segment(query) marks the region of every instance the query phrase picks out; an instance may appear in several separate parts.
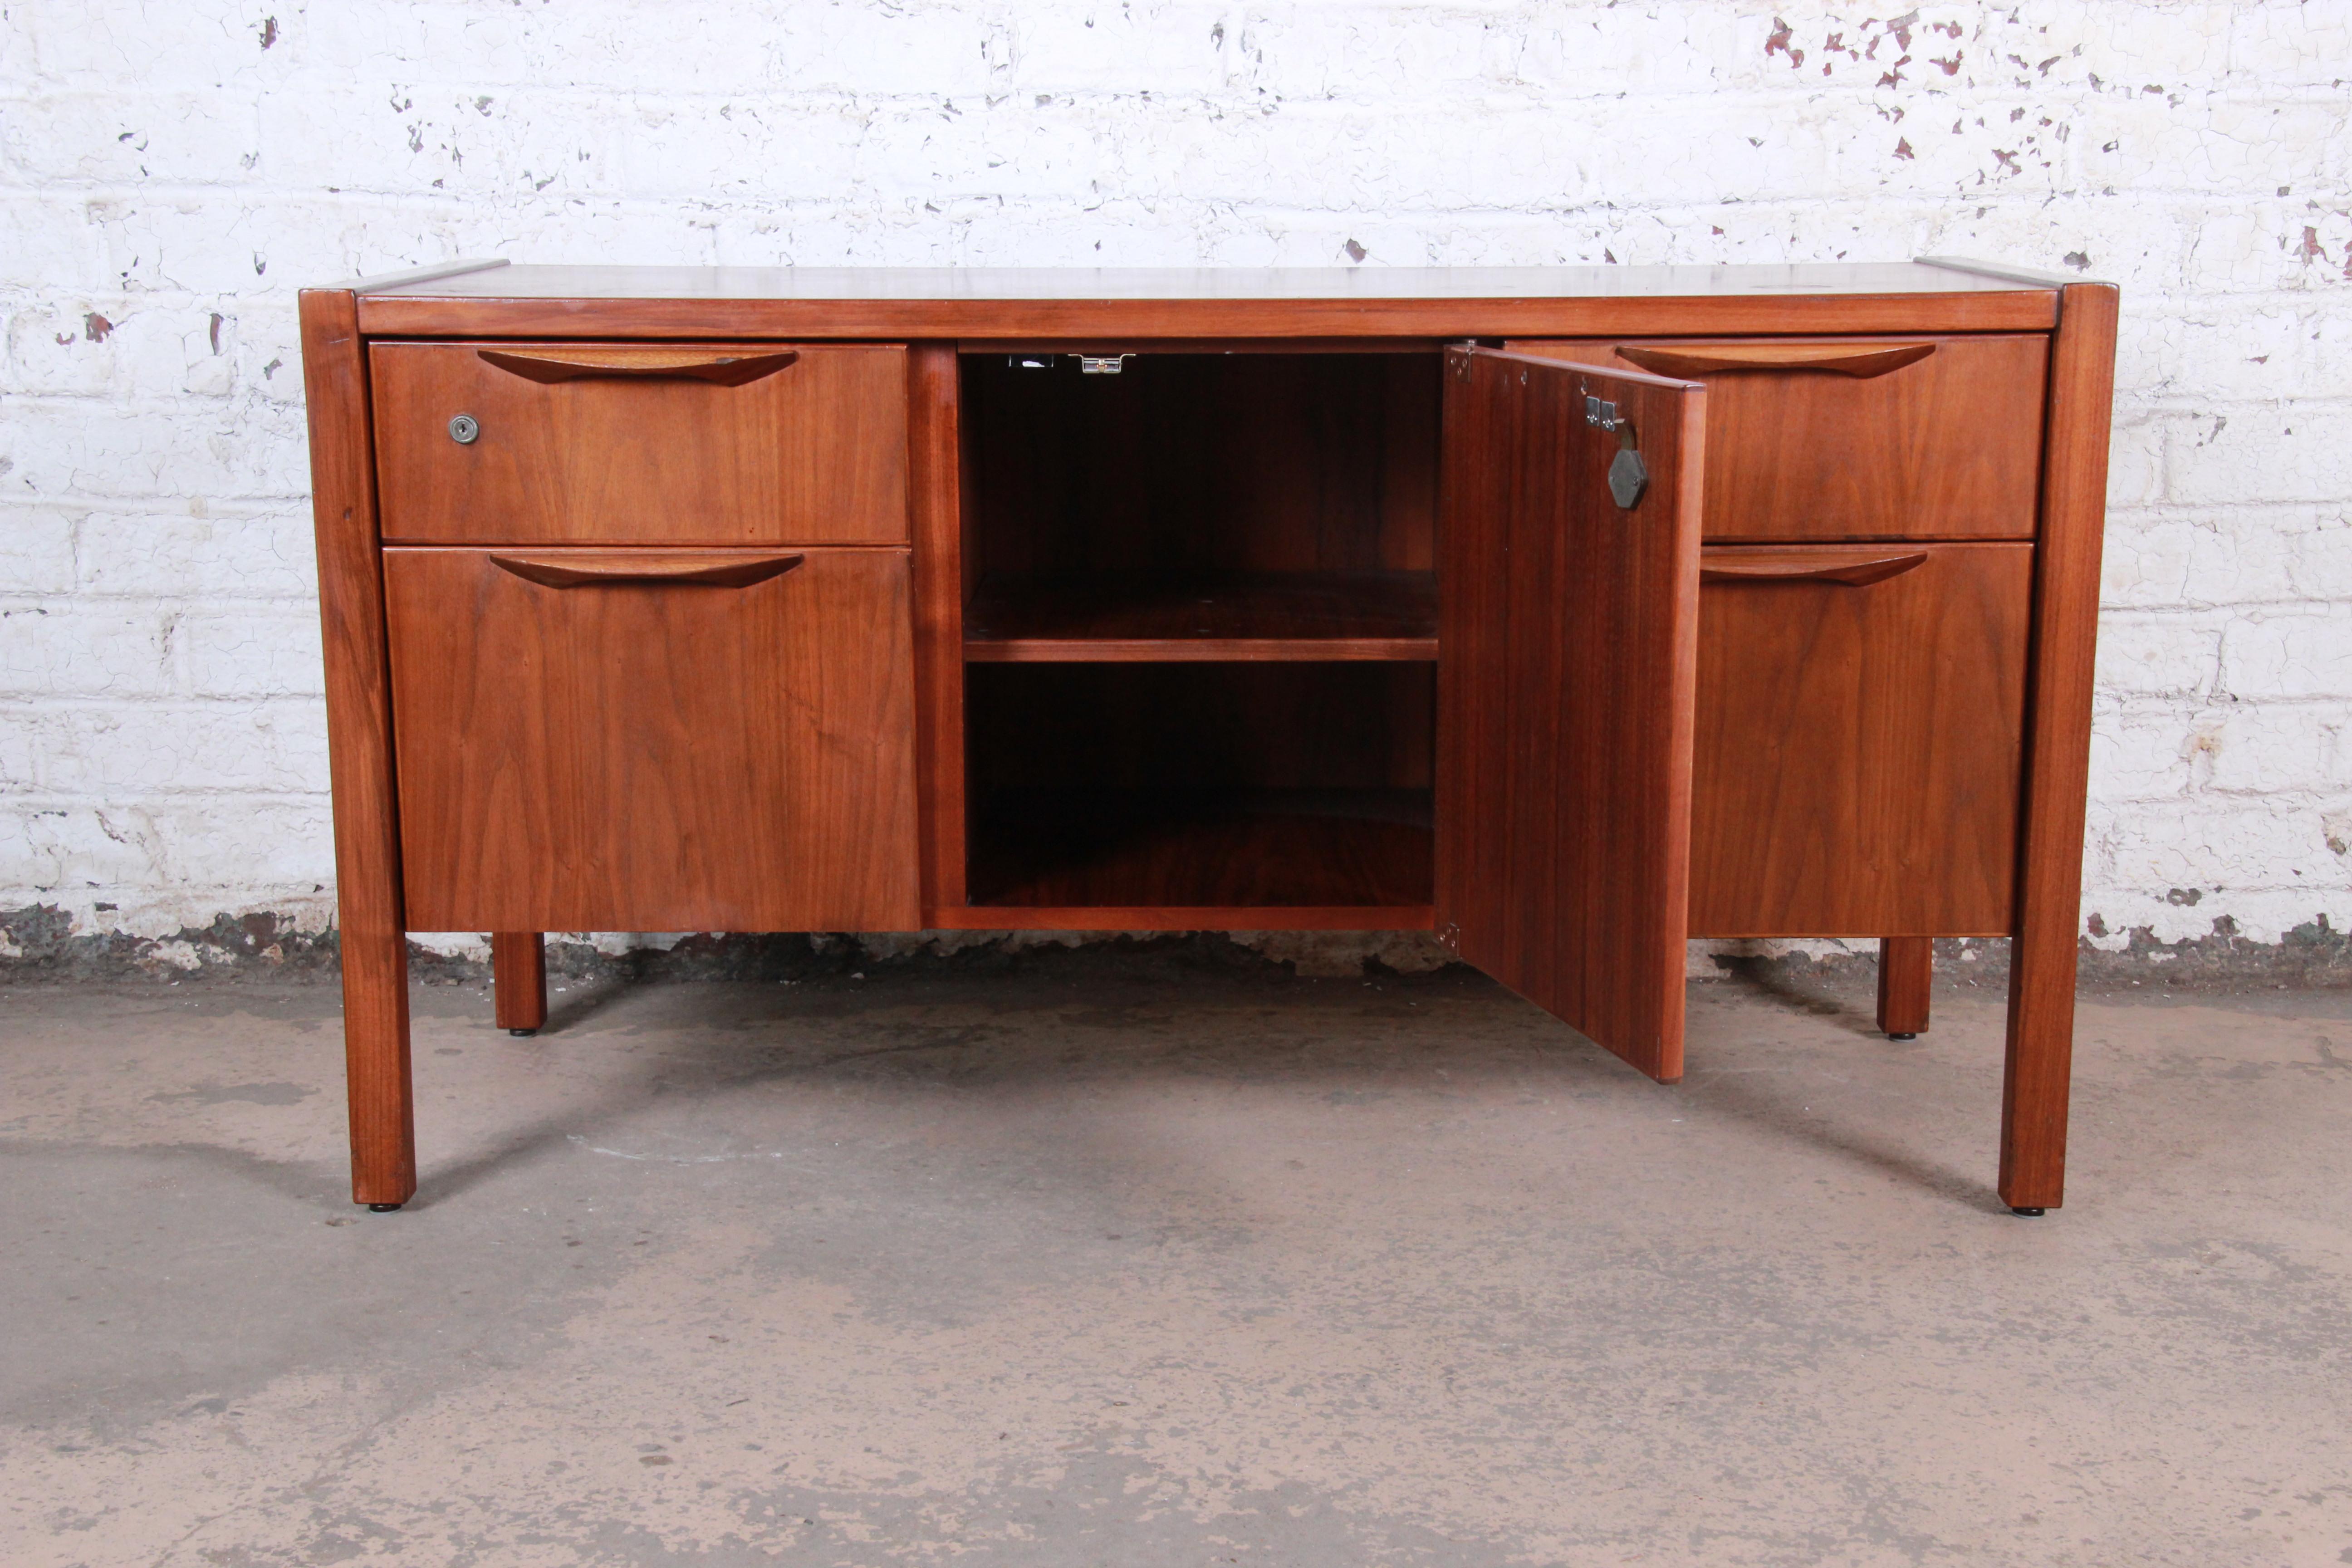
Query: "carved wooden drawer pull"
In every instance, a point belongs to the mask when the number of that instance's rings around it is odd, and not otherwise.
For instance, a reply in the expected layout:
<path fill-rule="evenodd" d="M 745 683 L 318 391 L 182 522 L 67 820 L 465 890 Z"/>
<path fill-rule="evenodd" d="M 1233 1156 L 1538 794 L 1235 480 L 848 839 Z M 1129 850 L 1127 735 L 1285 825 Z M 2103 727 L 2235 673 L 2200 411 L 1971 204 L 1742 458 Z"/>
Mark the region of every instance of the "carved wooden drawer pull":
<path fill-rule="evenodd" d="M 786 369 L 800 358 L 796 351 L 748 354 L 729 351 L 649 347 L 584 347 L 573 349 L 478 350 L 479 358 L 492 365 L 534 383 L 553 384 L 583 379 L 691 380 L 729 386 L 743 385 Z"/>
<path fill-rule="evenodd" d="M 1856 555 L 1853 551 L 1793 551 L 1769 553 L 1703 550 L 1701 566 L 1701 582 L 1720 584 L 1795 582 L 1819 582 L 1848 586 L 1866 586 L 1906 573 L 1925 563 L 1928 557 L 1925 551 Z"/>
<path fill-rule="evenodd" d="M 1686 347 L 1658 347 L 1621 343 L 1616 351 L 1620 358 L 1656 374 L 1684 377 L 1738 371 L 1819 371 L 1857 378 L 1875 377 L 1925 359 L 1937 352 L 1935 342 L 1918 342 L 1891 345 L 1874 343 L 1781 343 L 1759 342 Z"/>
<path fill-rule="evenodd" d="M 803 554 L 725 557 L 714 560 L 708 552 L 591 552 L 570 551 L 545 554 L 490 554 L 490 563 L 510 574 L 550 588 L 629 585 L 741 588 L 782 575 L 803 563 Z"/>

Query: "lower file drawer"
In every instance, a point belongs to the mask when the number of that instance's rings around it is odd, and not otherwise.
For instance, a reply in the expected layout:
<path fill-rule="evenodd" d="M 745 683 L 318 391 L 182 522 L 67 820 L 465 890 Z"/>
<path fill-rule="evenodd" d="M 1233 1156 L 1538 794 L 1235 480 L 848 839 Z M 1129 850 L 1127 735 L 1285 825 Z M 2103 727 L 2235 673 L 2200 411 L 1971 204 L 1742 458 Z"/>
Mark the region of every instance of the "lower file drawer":
<path fill-rule="evenodd" d="M 1895 545 L 1709 546 L 1703 552 L 1694 776 L 1690 934 L 1695 936 L 2002 934 L 2010 929 L 2020 795 L 2033 547 L 2021 543 L 1907 543 Z"/>
<path fill-rule="evenodd" d="M 407 926 L 423 931 L 771 931 L 913 929 L 919 924 L 909 570 L 907 551 L 811 548 L 782 551 L 394 548 L 383 552 Z"/>

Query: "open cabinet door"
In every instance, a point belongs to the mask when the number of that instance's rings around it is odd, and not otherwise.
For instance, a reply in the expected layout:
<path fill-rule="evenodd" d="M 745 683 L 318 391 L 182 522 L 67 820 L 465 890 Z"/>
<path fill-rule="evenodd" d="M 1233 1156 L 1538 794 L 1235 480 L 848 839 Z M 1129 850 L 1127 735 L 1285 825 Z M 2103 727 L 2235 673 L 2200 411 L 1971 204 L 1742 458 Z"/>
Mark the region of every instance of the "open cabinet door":
<path fill-rule="evenodd" d="M 1681 1077 L 1705 390 L 1698 384 L 1483 349 L 1448 351 L 1444 407 L 1438 913 L 1440 933 L 1457 954 L 1655 1079 Z"/>

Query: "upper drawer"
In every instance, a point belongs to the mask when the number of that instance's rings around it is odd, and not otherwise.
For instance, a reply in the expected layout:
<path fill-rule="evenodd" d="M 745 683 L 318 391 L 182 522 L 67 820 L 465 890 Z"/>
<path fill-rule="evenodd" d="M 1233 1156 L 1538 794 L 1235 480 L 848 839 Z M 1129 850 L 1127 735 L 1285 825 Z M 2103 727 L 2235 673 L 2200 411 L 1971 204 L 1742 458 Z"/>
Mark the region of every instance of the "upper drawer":
<path fill-rule="evenodd" d="M 907 362 L 902 346 L 377 342 L 369 347 L 383 538 L 396 542 L 901 543 L 907 542 Z"/>
<path fill-rule="evenodd" d="M 1709 539 L 2030 538 L 2035 531 L 2047 352 L 2045 336 L 2022 334 L 1859 338 L 1548 341 L 1510 344 L 1517 351 L 1620 369 L 1631 368 L 1706 384 L 1704 533 Z"/>

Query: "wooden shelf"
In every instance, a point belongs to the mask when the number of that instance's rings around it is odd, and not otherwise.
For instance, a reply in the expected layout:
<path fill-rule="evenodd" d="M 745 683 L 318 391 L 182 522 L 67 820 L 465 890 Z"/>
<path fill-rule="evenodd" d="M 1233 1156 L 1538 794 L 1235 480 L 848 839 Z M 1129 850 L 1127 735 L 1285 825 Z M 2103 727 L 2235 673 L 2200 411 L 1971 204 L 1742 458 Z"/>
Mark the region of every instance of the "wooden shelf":
<path fill-rule="evenodd" d="M 1122 576 L 985 582 L 965 611 L 965 658 L 973 662 L 1428 661 L 1437 658 L 1437 593 L 1433 572 L 1317 572 L 1227 574 L 1180 578 Z"/>
<path fill-rule="evenodd" d="M 1084 910 L 1345 909 L 1393 908 L 1409 912 L 1399 923 L 1420 924 L 1433 897 L 1433 837 L 1429 791 L 1409 789 L 1145 791 L 1086 789 L 1001 791 L 982 800 L 970 826 L 969 900 L 976 916 L 983 906 Z"/>

